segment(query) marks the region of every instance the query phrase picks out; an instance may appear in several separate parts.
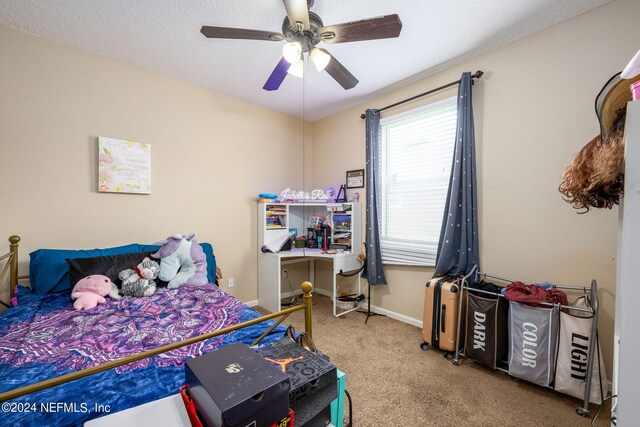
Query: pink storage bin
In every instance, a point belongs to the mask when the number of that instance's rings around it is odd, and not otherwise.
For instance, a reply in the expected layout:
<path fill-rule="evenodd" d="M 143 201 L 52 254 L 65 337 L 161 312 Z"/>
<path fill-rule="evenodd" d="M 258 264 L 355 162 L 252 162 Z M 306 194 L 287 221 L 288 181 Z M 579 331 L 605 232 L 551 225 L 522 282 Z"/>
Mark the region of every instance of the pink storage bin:
<path fill-rule="evenodd" d="M 630 85 L 630 87 L 632 95 L 632 99 L 635 100 L 640 100 L 640 80 L 639 80 Z"/>

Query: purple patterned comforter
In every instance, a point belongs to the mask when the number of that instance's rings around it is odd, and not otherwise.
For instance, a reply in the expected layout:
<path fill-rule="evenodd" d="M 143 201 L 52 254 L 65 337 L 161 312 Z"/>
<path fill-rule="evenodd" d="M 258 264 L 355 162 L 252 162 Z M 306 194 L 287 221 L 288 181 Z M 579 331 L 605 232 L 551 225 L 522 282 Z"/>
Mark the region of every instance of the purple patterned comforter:
<path fill-rule="evenodd" d="M 153 296 L 146 298 L 125 297 L 119 300 L 107 299 L 107 303 L 87 311 L 74 311 L 69 294 L 35 295 L 23 290 L 18 295 L 19 306 L 0 314 L 0 393 L 49 378 L 89 367 L 259 317 L 258 313 L 213 285 L 200 286 L 185 286 L 171 290 L 161 288 Z M 81 425 L 84 421 L 105 414 L 104 408 L 107 404 L 111 413 L 177 393 L 184 380 L 183 365 L 186 359 L 212 351 L 221 346 L 240 341 L 250 345 L 272 322 L 265 322 L 224 336 L 204 341 L 10 401 L 13 406 L 0 409 L 0 425 Z M 284 328 L 279 327 L 263 342 L 268 343 L 280 336 Z M 52 412 L 50 403 L 66 403 L 65 410 Z"/>

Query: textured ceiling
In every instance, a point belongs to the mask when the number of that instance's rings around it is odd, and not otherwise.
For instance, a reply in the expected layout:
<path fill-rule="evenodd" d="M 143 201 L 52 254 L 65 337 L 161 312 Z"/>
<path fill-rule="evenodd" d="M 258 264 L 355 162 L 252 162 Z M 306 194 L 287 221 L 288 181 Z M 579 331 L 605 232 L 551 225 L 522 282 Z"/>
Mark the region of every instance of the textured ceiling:
<path fill-rule="evenodd" d="M 294 116 L 314 121 L 340 111 L 381 93 L 390 86 L 402 81 L 428 75 L 444 68 L 541 30 L 607 3 L 611 0 L 340 0 L 316 0 L 311 10 L 319 15 L 326 25 L 397 13 L 404 24 L 399 38 L 320 46 L 326 48 L 359 79 L 360 84 L 346 92 L 326 72 L 317 72 L 313 66 L 306 66 L 304 80 L 289 75 L 277 92 L 262 91 L 262 86 L 281 57 L 283 42 L 207 39 L 199 31 L 202 25 L 256 29 L 280 32 L 285 13 L 282 1 L 275 0 L 0 0 L 0 24 L 95 53 L 204 87 Z"/>

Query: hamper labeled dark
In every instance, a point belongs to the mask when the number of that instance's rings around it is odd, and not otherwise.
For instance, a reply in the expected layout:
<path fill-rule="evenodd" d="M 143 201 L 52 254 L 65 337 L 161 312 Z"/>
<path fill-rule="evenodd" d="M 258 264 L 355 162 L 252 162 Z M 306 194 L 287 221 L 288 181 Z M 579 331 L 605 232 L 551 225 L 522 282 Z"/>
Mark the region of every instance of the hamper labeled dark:
<path fill-rule="evenodd" d="M 492 297 L 486 294 L 482 296 L 476 295 L 471 290 L 467 294 L 467 300 L 465 346 L 464 355 L 494 369 L 499 362 L 507 360 L 509 338 L 508 333 L 508 318 L 509 302 L 503 298 L 496 296 Z"/>

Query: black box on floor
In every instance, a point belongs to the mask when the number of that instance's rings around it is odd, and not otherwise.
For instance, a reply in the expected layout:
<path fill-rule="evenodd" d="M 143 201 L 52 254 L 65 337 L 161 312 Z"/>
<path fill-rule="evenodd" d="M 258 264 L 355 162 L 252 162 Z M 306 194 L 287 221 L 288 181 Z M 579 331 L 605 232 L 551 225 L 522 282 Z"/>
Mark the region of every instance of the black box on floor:
<path fill-rule="evenodd" d="M 258 427 L 276 425 L 288 417 L 289 411 L 288 397 L 290 388 L 290 381 L 288 376 L 253 350 L 241 343 L 236 343 L 207 354 L 188 360 L 185 365 L 185 378 L 188 389 L 200 417 L 208 427 L 237 427 L 254 426 Z"/>
<path fill-rule="evenodd" d="M 337 389 L 329 387 L 325 388 L 310 396 L 304 398 L 294 404 L 292 408 L 295 415 L 295 427 L 323 427 L 327 425 L 331 422 L 331 416 L 330 405 L 338 396 Z"/>
<path fill-rule="evenodd" d="M 331 422 L 331 412 L 330 405 L 327 405 L 318 412 L 313 418 L 300 424 L 299 425 L 297 415 L 295 419 L 296 421 L 295 427 L 324 427 L 328 426 Z"/>
<path fill-rule="evenodd" d="M 337 390 L 337 374 L 336 367 L 325 358 L 311 352 L 289 338 L 285 337 L 268 346 L 258 348 L 259 353 L 267 360 L 287 374 L 291 380 L 291 388 L 289 394 L 289 404 L 293 405 L 302 399 L 312 395 L 329 386 L 333 391 Z"/>

